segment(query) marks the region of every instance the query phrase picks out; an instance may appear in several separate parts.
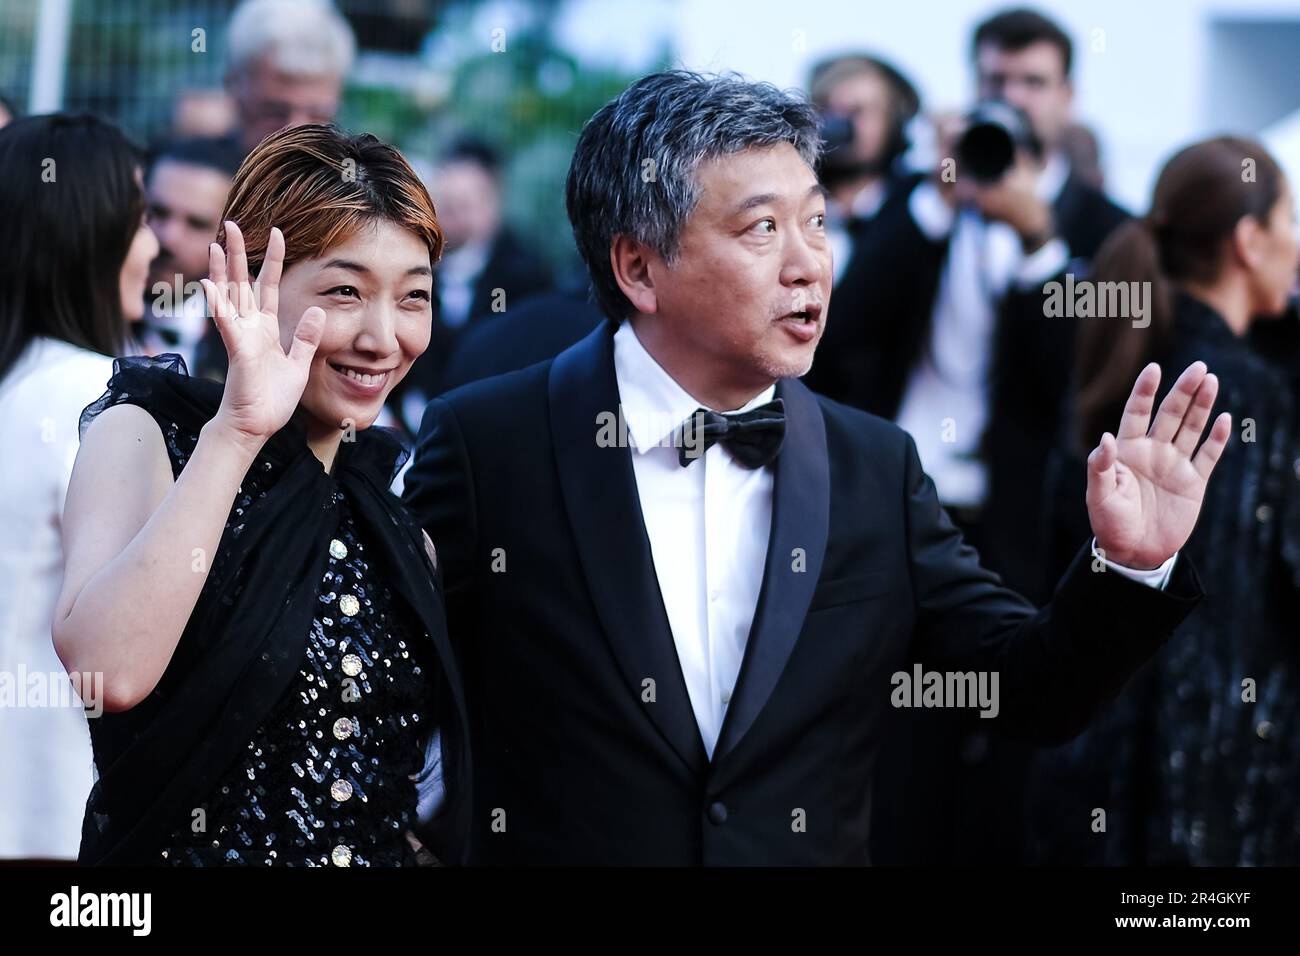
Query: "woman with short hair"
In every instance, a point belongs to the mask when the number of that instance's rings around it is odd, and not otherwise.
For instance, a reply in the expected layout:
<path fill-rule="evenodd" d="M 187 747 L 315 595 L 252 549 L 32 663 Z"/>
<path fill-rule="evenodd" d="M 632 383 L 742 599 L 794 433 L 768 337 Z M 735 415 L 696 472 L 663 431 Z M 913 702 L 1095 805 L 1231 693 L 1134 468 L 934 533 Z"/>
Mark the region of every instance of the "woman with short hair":
<path fill-rule="evenodd" d="M 107 714 L 91 725 L 99 779 L 86 806 L 82 862 L 318 866 L 415 865 L 420 831 L 441 859 L 455 861 L 467 811 L 468 749 L 460 683 L 447 637 L 432 548 L 388 487 L 407 452 L 391 430 L 373 426 L 386 397 L 430 341 L 432 271 L 443 241 L 430 197 L 400 153 L 370 136 L 349 137 L 329 126 L 301 126 L 272 135 L 251 153 L 236 175 L 203 287 L 230 360 L 225 385 L 190 377 L 175 355 L 122 361 L 104 394 L 83 417 L 84 439 L 67 499 L 68 571 L 54 622 L 55 643 L 68 668 L 103 672 Z M 442 779 L 447 797 L 430 828 L 417 818 L 417 780 Z"/>

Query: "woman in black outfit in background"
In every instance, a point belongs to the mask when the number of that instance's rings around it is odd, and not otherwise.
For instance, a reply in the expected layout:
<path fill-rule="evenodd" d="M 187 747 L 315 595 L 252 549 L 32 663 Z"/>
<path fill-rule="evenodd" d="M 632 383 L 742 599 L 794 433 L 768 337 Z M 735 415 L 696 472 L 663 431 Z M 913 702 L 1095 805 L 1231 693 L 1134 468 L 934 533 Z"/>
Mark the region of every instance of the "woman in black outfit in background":
<path fill-rule="evenodd" d="M 1236 429 L 1209 490 L 1199 523 L 1186 548 L 1200 572 L 1207 597 L 1100 721 L 1072 744 L 1042 754 L 1035 777 L 1031 856 L 1041 862 L 1216 866 L 1300 864 L 1300 424 L 1296 374 L 1252 347 L 1249 334 L 1256 322 L 1271 322 L 1283 313 L 1297 277 L 1298 256 L 1293 195 L 1276 162 L 1257 143 L 1225 136 L 1192 145 L 1171 158 L 1160 174 L 1148 216 L 1121 227 L 1098 254 L 1091 280 L 1150 283 L 1150 326 L 1140 329 L 1125 318 L 1082 319 L 1074 448 L 1091 448 L 1123 403 L 1126 383 L 1148 360 L 1158 360 L 1166 377 L 1193 361 L 1205 361 L 1220 379 L 1220 411 L 1230 411 Z M 1085 473 L 1077 457 L 1057 472 L 1057 525 L 1064 541 L 1087 519 L 1070 508 Z M 1104 833 L 1096 830 L 1098 808 L 1106 812 Z"/>

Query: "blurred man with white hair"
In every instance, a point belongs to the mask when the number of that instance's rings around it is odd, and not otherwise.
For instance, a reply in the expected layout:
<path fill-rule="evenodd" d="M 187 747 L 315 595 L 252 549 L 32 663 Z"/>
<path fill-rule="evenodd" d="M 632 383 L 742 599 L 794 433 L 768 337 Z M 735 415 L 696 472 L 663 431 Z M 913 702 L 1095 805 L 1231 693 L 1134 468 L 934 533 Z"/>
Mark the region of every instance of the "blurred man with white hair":
<path fill-rule="evenodd" d="M 245 156 L 263 139 L 282 128 L 334 122 L 339 108 L 344 77 L 354 61 L 356 43 L 352 29 L 330 0 L 243 0 L 232 15 L 226 31 L 227 59 L 225 87 L 236 108 L 237 130 L 223 139 Z M 212 323 L 193 350 L 195 370 L 206 377 L 224 381 L 227 364 L 226 348 Z"/>
<path fill-rule="evenodd" d="M 237 107 L 240 141 L 245 153 L 278 129 L 308 124 L 333 122 L 338 111 L 344 77 L 355 58 L 355 38 L 348 23 L 329 0 L 244 0 L 233 13 L 227 31 L 228 63 L 224 82 Z"/>

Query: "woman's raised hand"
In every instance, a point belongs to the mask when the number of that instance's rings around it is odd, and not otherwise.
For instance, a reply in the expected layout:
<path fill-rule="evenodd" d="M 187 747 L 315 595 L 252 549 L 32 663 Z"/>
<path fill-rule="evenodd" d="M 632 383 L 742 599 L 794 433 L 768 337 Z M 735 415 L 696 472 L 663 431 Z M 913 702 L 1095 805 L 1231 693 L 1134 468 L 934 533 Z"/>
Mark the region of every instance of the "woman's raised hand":
<path fill-rule="evenodd" d="M 263 264 L 255 282 L 250 282 L 243 235 L 236 224 L 227 220 L 225 228 L 228 256 L 216 242 L 209 247 L 209 278 L 201 280 L 213 318 L 228 353 L 229 365 L 222 402 L 215 418 L 241 436 L 260 441 L 270 437 L 290 420 L 305 390 L 311 363 L 324 331 L 325 313 L 318 307 L 310 307 L 298 318 L 288 352 L 282 347 L 278 314 L 278 290 L 286 247 L 280 229 L 272 227 Z"/>

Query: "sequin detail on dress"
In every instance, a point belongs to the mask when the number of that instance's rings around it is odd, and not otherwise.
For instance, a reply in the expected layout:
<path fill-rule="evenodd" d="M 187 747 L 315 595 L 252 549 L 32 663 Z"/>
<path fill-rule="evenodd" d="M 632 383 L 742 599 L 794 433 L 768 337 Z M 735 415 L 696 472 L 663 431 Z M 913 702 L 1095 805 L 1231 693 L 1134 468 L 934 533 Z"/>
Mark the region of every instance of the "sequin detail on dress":
<path fill-rule="evenodd" d="M 401 604 L 376 576 L 343 494 L 334 492 L 340 523 L 333 537 L 313 619 L 298 674 L 243 751 L 242 757 L 224 774 L 197 817 L 172 831 L 158 861 L 170 865 L 417 866 L 416 854 L 404 835 L 415 821 L 417 796 L 412 776 L 422 768 L 424 734 L 432 717 L 432 692 L 413 651 Z M 250 474 L 226 525 L 231 534 L 238 534 L 244 511 L 260 496 L 257 485 L 273 476 Z"/>

